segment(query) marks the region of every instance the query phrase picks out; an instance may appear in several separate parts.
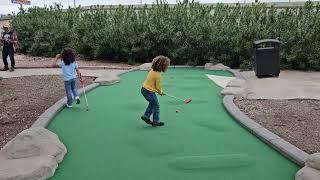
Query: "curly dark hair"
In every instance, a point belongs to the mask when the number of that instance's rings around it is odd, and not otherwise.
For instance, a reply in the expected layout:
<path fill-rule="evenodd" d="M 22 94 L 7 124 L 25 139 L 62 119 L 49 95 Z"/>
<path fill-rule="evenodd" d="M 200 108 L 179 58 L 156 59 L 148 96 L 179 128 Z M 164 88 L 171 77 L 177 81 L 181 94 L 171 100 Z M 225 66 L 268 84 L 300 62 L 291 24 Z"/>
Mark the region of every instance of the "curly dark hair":
<path fill-rule="evenodd" d="M 61 53 L 61 57 L 65 65 L 69 65 L 75 61 L 75 59 L 76 53 L 74 49 L 70 48 L 66 48 L 64 49 L 63 49 Z"/>
<path fill-rule="evenodd" d="M 155 57 L 152 62 L 152 67 L 153 71 L 164 72 L 165 72 L 170 64 L 170 59 L 168 57 L 162 56 L 161 55 L 156 57 Z"/>

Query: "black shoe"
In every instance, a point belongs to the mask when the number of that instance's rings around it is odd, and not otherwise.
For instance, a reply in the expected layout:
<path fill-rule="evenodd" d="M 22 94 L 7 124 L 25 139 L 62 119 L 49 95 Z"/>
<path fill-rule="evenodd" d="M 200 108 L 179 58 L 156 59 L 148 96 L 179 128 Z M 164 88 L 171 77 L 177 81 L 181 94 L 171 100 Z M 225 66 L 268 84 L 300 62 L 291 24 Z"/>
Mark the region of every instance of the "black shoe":
<path fill-rule="evenodd" d="M 12 72 L 16 69 L 13 67 L 11 69 L 10 67 L 10 72 Z"/>
<path fill-rule="evenodd" d="M 8 67 L 4 67 L 4 68 L 0 70 L 1 71 L 8 71 L 10 69 Z"/>
<path fill-rule="evenodd" d="M 141 119 L 147 124 L 152 124 L 151 120 L 143 116 L 141 116 Z"/>
<path fill-rule="evenodd" d="M 159 122 L 155 123 L 151 123 L 153 124 L 151 125 L 155 127 L 156 126 L 164 126 L 164 122 Z"/>
<path fill-rule="evenodd" d="M 76 99 L 76 104 L 80 104 L 80 100 L 78 96 Z"/>

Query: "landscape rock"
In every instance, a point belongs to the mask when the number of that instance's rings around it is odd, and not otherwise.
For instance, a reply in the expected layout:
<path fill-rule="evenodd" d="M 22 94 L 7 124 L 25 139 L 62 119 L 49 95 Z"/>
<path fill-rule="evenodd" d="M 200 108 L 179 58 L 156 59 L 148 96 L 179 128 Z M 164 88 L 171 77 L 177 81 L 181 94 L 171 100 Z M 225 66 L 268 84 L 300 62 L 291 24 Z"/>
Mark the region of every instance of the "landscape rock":
<path fill-rule="evenodd" d="M 315 154 L 311 154 L 310 157 L 309 155 L 306 161 L 306 166 L 316 169 L 320 171 L 320 153 L 313 153 Z M 320 178 L 318 179 L 320 180 Z"/>
<path fill-rule="evenodd" d="M 138 70 L 149 71 L 151 70 L 152 63 L 145 63 L 143 64 L 138 67 L 140 69 Z"/>
<path fill-rule="evenodd" d="M 57 135 L 44 128 L 40 127 L 36 127 L 25 130 L 20 133 L 13 139 L 6 144 L 0 151 L 0 180 L 23 180 L 27 179 L 38 180 L 46 179 L 53 176 L 54 172 L 58 165 L 63 159 L 67 151 L 66 147 L 59 140 Z"/>
<path fill-rule="evenodd" d="M 210 70 L 225 70 L 230 69 L 230 68 L 220 63 L 214 65 L 213 63 L 206 63 L 205 65 L 205 69 Z"/>
<path fill-rule="evenodd" d="M 243 88 L 237 87 L 228 87 L 224 88 L 221 92 L 222 95 L 239 95 L 243 92 Z"/>
<path fill-rule="evenodd" d="M 112 85 L 116 83 L 120 82 L 120 78 L 118 76 L 114 75 L 108 75 L 110 76 L 105 76 L 97 78 L 95 81 L 95 83 L 99 83 L 101 85 Z"/>
<path fill-rule="evenodd" d="M 320 171 L 317 170 L 306 166 L 304 167 L 297 172 L 295 176 L 295 180 L 320 180 Z"/>
<path fill-rule="evenodd" d="M 214 83 L 223 88 L 225 88 L 229 82 L 235 79 L 235 77 L 219 76 L 215 75 L 211 75 L 207 74 L 207 77 L 214 82 Z"/>
<path fill-rule="evenodd" d="M 235 80 L 231 80 L 227 85 L 227 87 L 245 87 L 246 81 L 242 79 L 233 79 Z"/>
<path fill-rule="evenodd" d="M 20 159 L 15 159 L 11 160 L 5 159 L 2 157 L 0 157 L 0 180 L 44 180 L 49 178 L 53 176 L 58 165 L 54 156 L 36 156 L 32 157 Z"/>
<path fill-rule="evenodd" d="M 42 127 L 38 127 L 36 128 L 32 128 L 25 130 L 20 133 L 13 139 L 6 144 L 0 152 L 0 156 L 1 155 L 8 159 L 17 159 L 30 157 L 44 155 L 51 155 L 56 157 L 58 163 L 61 162 L 66 152 L 66 148 L 59 140 L 57 135 Z"/>

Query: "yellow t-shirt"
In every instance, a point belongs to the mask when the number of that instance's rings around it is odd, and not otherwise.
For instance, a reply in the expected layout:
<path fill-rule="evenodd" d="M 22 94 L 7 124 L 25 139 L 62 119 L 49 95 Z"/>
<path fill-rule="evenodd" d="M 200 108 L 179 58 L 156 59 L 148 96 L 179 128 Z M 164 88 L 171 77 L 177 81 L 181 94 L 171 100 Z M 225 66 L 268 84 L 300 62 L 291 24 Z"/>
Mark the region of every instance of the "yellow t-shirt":
<path fill-rule="evenodd" d="M 152 92 L 156 92 L 160 94 L 163 94 L 161 87 L 161 74 L 160 72 L 151 70 L 148 74 L 146 80 L 144 82 L 143 87 L 148 90 Z"/>

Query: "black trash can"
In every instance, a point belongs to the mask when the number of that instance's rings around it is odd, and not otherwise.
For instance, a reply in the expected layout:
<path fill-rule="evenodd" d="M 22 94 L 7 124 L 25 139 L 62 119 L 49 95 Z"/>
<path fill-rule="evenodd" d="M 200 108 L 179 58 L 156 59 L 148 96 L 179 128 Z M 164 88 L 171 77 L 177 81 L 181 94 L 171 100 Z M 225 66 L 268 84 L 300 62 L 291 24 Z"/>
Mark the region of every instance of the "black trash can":
<path fill-rule="evenodd" d="M 266 39 L 262 40 L 256 41 L 253 44 L 253 51 L 254 69 L 256 76 L 259 77 L 276 76 L 278 77 L 280 73 L 280 41 L 275 39 Z"/>

